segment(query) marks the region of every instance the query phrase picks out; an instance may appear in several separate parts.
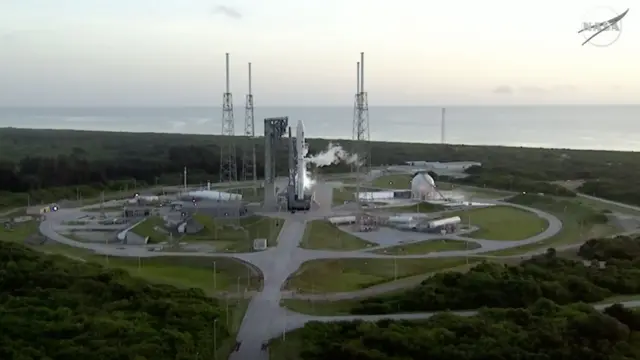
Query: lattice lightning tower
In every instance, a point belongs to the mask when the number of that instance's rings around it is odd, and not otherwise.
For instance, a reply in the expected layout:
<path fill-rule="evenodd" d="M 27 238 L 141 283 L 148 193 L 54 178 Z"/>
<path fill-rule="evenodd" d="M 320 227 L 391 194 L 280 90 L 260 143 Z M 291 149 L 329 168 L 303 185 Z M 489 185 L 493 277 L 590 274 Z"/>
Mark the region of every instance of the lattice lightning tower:
<path fill-rule="evenodd" d="M 354 107 L 353 129 L 354 151 L 357 155 L 357 162 L 355 168 L 355 174 L 357 178 L 356 191 L 356 200 L 358 207 L 357 224 L 359 228 L 363 228 L 363 214 L 360 197 L 361 189 L 371 168 L 370 155 L 370 137 L 369 122 L 368 99 L 367 93 L 364 89 L 364 53 L 361 51 L 361 58 L 357 68 L 357 91 L 355 96 Z"/>
<path fill-rule="evenodd" d="M 226 84 L 225 93 L 223 94 L 222 117 L 222 135 L 229 137 L 222 141 L 220 149 L 220 182 L 237 182 L 237 171 L 235 137 L 235 131 L 233 107 L 233 99 L 230 91 L 229 68 L 229 53 L 226 53 L 225 64 L 226 62 Z"/>
<path fill-rule="evenodd" d="M 243 181 L 249 181 L 254 180 L 254 185 L 257 180 L 256 163 L 256 152 L 254 140 L 255 136 L 254 108 L 252 90 L 252 76 L 251 63 L 248 63 L 248 93 L 245 100 L 245 113 L 244 134 L 247 138 L 245 143 L 246 145 L 243 151 Z"/>

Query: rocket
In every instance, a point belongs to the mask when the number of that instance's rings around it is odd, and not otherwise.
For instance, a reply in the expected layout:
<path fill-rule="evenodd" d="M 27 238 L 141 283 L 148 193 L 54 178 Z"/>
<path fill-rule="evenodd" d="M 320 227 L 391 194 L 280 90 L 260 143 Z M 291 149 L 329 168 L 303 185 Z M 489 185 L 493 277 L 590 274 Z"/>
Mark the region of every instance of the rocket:
<path fill-rule="evenodd" d="M 305 141 L 304 126 L 302 120 L 299 120 L 296 127 L 296 147 L 297 157 L 296 162 L 297 168 L 296 191 L 296 195 L 299 200 L 304 199 L 304 175 L 306 170 L 305 165 L 304 158 L 306 147 Z"/>

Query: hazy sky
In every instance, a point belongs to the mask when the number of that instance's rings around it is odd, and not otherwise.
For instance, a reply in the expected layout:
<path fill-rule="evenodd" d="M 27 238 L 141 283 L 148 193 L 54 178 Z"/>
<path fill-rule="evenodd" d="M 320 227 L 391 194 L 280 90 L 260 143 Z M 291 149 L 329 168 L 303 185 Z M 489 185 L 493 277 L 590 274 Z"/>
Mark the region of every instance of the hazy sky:
<path fill-rule="evenodd" d="M 630 0 L 534 0 L 457 0 L 446 1 L 402 0 L 387 1 L 377 0 L 227 0 L 222 2 L 193 0 L 1 0 L 0 5 L 0 105 L 80 105 L 219 105 L 224 89 L 224 52 L 231 53 L 231 88 L 236 104 L 242 104 L 247 90 L 247 62 L 253 62 L 255 105 L 351 105 L 355 88 L 355 71 L 360 51 L 365 51 L 365 85 L 371 105 L 525 104 L 570 103 L 638 103 L 640 93 L 640 8 L 634 9 Z M 584 19 L 609 15 L 604 10 L 591 10 L 605 3 L 619 13 L 631 6 L 618 41 L 609 47 L 581 46 L 583 36 L 577 33 Z"/>

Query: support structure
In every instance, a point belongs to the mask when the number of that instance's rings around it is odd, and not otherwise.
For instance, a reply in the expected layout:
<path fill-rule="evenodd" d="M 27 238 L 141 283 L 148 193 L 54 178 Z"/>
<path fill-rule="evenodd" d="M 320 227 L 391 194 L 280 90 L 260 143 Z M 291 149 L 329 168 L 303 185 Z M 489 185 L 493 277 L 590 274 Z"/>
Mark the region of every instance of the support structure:
<path fill-rule="evenodd" d="M 353 135 L 354 146 L 353 153 L 357 155 L 357 160 L 355 168 L 356 184 L 356 201 L 357 205 L 356 224 L 357 230 L 359 231 L 368 227 L 367 218 L 364 213 L 361 200 L 359 195 L 364 183 L 370 173 L 371 164 L 370 159 L 370 135 L 369 124 L 368 95 L 364 87 L 364 52 L 360 53 L 360 61 L 357 67 L 357 90 L 354 102 Z"/>
<path fill-rule="evenodd" d="M 230 90 L 229 67 L 229 53 L 226 53 L 225 57 L 226 71 L 226 84 L 225 91 L 223 95 L 222 114 L 222 136 L 227 137 L 220 143 L 220 182 L 237 182 L 237 166 L 236 157 L 235 134 L 235 130 L 233 106 L 233 99 Z"/>
<path fill-rule="evenodd" d="M 276 176 L 276 156 L 281 137 L 287 132 L 288 122 L 288 117 L 280 117 L 278 118 L 268 118 L 264 119 L 265 153 L 264 172 L 265 170 L 264 183 L 264 204 L 265 210 L 274 210 L 277 206 L 275 182 Z"/>
<path fill-rule="evenodd" d="M 257 182 L 256 161 L 255 129 L 254 114 L 254 104 L 252 90 L 252 68 L 251 63 L 248 63 L 248 93 L 245 100 L 245 120 L 244 125 L 245 145 L 243 151 L 243 160 L 242 181 L 254 181 L 254 191 Z"/>

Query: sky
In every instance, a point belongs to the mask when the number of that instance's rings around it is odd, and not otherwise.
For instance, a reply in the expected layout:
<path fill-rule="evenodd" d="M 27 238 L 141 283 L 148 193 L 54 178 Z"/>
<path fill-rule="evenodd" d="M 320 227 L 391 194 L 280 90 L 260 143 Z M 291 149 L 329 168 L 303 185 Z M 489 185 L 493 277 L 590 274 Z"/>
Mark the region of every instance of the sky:
<path fill-rule="evenodd" d="M 220 2 L 199 0 L 4 0 L 0 2 L 0 106 L 195 106 L 220 105 L 225 87 L 225 53 L 230 53 L 230 88 L 236 104 L 242 104 L 248 89 L 248 61 L 253 67 L 253 91 L 256 104 L 267 106 L 287 106 L 352 105 L 356 86 L 356 64 L 362 51 L 365 55 L 365 89 L 372 105 L 501 105 L 524 104 L 635 104 L 640 99 L 640 9 L 631 8 L 621 24 L 621 32 L 602 33 L 600 44 L 620 35 L 617 41 L 605 48 L 583 43 L 583 35 L 577 33 L 585 22 L 604 20 L 633 6 L 629 0 L 538 0 L 534 1 L 478 0 L 427 1 L 421 0 L 296 0 L 224 0 Z"/>

